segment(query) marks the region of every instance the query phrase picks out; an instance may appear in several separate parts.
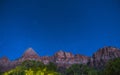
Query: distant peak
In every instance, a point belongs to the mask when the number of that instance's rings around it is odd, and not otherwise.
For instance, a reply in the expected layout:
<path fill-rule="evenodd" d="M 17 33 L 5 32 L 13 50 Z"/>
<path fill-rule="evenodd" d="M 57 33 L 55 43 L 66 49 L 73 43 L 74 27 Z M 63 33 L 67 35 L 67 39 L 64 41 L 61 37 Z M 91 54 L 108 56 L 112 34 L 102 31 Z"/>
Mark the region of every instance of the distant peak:
<path fill-rule="evenodd" d="M 29 51 L 35 52 L 32 47 L 31 47 L 27 49 L 26 52 Z"/>
<path fill-rule="evenodd" d="M 119 48 L 112 46 L 106 46 L 100 49 L 101 50 L 119 50 Z"/>
<path fill-rule="evenodd" d="M 115 48 L 117 47 L 111 46 L 105 46 L 102 48 Z"/>
<path fill-rule="evenodd" d="M 59 50 L 58 52 L 65 52 L 63 50 Z"/>
<path fill-rule="evenodd" d="M 30 47 L 31 48 L 29 48 L 24 52 L 23 57 L 35 56 L 39 56 L 38 55 L 34 50 L 34 49 Z"/>

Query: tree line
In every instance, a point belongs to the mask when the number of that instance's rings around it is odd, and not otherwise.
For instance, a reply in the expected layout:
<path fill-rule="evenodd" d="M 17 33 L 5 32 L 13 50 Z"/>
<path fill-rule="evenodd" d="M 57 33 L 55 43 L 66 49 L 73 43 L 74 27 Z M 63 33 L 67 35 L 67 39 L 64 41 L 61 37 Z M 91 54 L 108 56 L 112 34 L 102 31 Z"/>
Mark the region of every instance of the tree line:
<path fill-rule="evenodd" d="M 80 64 L 74 64 L 72 65 L 68 68 L 57 67 L 57 65 L 51 62 L 50 63 L 46 65 L 41 62 L 37 61 L 29 60 L 25 61 L 20 65 L 15 68 L 3 73 L 0 73 L 0 75 L 120 75 L 120 64 L 119 66 L 120 62 L 120 58 L 116 58 L 116 59 L 111 60 L 107 63 L 103 69 L 97 69 L 90 67 L 86 65 Z"/>

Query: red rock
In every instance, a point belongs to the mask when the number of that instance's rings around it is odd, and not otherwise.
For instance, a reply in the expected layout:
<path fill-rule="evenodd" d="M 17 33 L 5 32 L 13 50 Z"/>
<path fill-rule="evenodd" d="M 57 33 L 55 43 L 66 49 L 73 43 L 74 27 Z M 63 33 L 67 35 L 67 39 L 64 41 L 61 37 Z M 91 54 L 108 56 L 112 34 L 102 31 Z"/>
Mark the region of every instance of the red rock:
<path fill-rule="evenodd" d="M 89 60 L 89 57 L 78 54 L 76 54 L 74 58 L 76 63 L 79 64 L 87 64 Z"/>
<path fill-rule="evenodd" d="M 72 64 L 87 64 L 88 62 L 88 57 L 87 56 L 77 55 L 74 56 L 73 54 L 69 52 L 65 52 L 61 50 L 59 51 L 54 55 L 55 59 L 55 63 L 57 63 L 59 67 L 60 66 L 68 67 Z"/>
<path fill-rule="evenodd" d="M 118 48 L 112 47 L 105 47 L 100 49 L 95 53 L 93 55 L 91 61 L 90 61 L 92 66 L 97 67 L 102 67 L 111 59 L 117 58 L 120 57 L 120 50 Z"/>
<path fill-rule="evenodd" d="M 22 56 L 24 58 L 38 58 L 39 56 L 32 48 L 28 48 L 24 53 Z"/>
<path fill-rule="evenodd" d="M 58 67 L 62 67 L 67 68 L 73 64 L 87 64 L 93 67 L 100 68 L 104 67 L 105 64 L 111 59 L 117 58 L 120 57 L 120 50 L 118 48 L 110 47 L 105 47 L 98 50 L 98 51 L 94 53 L 92 57 L 89 57 L 78 54 L 74 55 L 73 54 L 69 52 L 65 52 L 61 50 L 56 53 L 54 54 L 56 55 L 50 56 L 45 56 L 41 57 L 31 48 L 27 49 L 22 56 L 23 57 L 21 57 L 18 59 L 14 61 L 8 61 L 10 60 L 6 57 L 0 58 L 0 68 L 2 68 L 2 72 L 7 71 L 13 68 L 14 68 L 20 64 L 24 61 L 27 60 L 31 60 L 40 61 L 44 63 L 45 64 L 49 64 L 47 63 L 52 62 L 56 64 L 57 64 Z"/>

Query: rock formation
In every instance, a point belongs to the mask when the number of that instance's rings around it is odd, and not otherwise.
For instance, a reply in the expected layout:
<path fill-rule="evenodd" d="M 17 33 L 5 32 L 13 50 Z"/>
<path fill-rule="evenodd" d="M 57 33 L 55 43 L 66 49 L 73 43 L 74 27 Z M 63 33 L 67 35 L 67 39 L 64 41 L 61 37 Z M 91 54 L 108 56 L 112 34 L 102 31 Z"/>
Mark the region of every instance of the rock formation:
<path fill-rule="evenodd" d="M 44 63 L 45 64 L 49 64 L 47 63 L 52 62 L 56 64 L 57 64 L 58 68 L 59 67 L 67 68 L 73 64 L 86 64 L 93 67 L 97 68 L 101 68 L 104 67 L 104 66 L 109 60 L 120 57 L 120 50 L 118 48 L 112 47 L 105 47 L 100 49 L 91 56 L 93 57 L 89 57 L 78 54 L 74 55 L 73 54 L 69 52 L 65 52 L 61 50 L 57 52 L 52 56 L 40 56 L 31 48 L 27 49 L 21 57 L 13 61 L 11 61 L 6 57 L 0 58 L 0 68 L 2 72 L 9 70 L 16 67 L 16 66 L 20 65 L 23 61 L 27 60 L 31 60 L 40 61 Z"/>
<path fill-rule="evenodd" d="M 97 68 L 102 68 L 109 60 L 120 57 L 120 50 L 117 48 L 113 47 L 109 46 L 111 47 L 105 47 L 100 49 L 95 53 L 93 55 L 90 62 L 92 66 L 96 67 Z"/>
<path fill-rule="evenodd" d="M 29 58 L 33 58 L 34 59 L 39 58 L 39 56 L 32 48 L 28 48 L 24 53 L 22 56 L 22 58 L 26 59 Z"/>

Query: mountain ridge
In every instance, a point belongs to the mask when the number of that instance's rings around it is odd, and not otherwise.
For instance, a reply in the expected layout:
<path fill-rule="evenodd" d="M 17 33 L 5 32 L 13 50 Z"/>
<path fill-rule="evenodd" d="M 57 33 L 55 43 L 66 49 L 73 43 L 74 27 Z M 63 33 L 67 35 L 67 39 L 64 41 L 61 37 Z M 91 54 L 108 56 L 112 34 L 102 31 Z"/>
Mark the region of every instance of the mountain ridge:
<path fill-rule="evenodd" d="M 100 68 L 104 67 L 105 64 L 111 59 L 117 58 L 120 57 L 120 50 L 119 48 L 111 47 L 107 46 L 109 47 L 104 47 L 99 49 L 99 50 L 94 53 L 93 54 L 93 55 L 89 57 L 90 56 L 87 56 L 79 54 L 72 54 L 72 52 L 66 52 L 62 50 L 60 50 L 53 55 L 51 56 L 39 56 L 32 48 L 28 48 L 23 54 L 21 57 L 13 61 L 11 61 L 6 57 L 0 58 L 0 67 L 4 68 L 2 70 L 3 72 L 11 69 L 19 65 L 26 60 L 33 60 L 43 62 L 45 64 L 49 64 L 47 63 L 52 62 L 56 64 L 57 64 L 58 67 L 63 67 L 67 68 L 71 66 L 73 64 L 85 64 L 91 66 L 91 67 Z"/>

